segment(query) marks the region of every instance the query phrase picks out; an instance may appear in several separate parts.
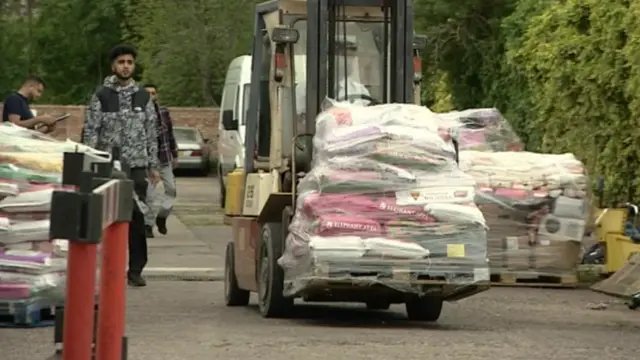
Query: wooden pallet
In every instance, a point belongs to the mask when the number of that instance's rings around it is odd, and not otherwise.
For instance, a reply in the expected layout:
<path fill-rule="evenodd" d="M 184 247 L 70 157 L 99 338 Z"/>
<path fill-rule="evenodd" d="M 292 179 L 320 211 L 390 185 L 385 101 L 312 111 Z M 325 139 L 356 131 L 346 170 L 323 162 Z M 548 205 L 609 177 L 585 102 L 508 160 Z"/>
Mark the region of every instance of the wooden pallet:
<path fill-rule="evenodd" d="M 39 327 L 53 326 L 55 323 L 55 311 L 53 307 L 44 307 L 36 302 L 30 302 L 5 303 L 0 303 L 0 328 Z"/>
<path fill-rule="evenodd" d="M 491 282 L 491 286 L 508 286 L 531 287 L 543 287 L 566 288 L 574 288 L 578 286 L 579 281 L 576 273 L 548 274 L 549 273 L 540 274 L 540 271 L 532 269 L 529 271 L 517 271 L 505 269 L 491 269 L 491 273 L 490 278 Z"/>

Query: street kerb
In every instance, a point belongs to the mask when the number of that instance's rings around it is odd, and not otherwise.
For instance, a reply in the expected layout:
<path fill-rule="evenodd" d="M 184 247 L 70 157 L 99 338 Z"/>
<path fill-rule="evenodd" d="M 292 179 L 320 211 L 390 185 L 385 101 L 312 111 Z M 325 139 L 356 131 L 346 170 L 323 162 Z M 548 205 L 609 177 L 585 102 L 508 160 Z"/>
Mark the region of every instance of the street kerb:
<path fill-rule="evenodd" d="M 147 280 L 160 281 L 222 281 L 224 278 L 224 269 L 216 268 L 198 268 L 176 267 L 149 267 L 144 270 L 144 275 Z"/>
<path fill-rule="evenodd" d="M 224 279 L 224 270 L 221 262 L 215 260 L 216 256 L 210 246 L 195 235 L 192 230 L 176 217 L 172 216 L 168 220 L 169 234 L 165 236 L 157 234 L 155 238 L 148 239 L 149 259 L 150 264 L 144 270 L 143 275 L 147 280 L 160 281 L 219 281 Z M 177 254 L 173 255 L 170 249 L 174 248 L 182 250 L 195 247 L 203 249 L 208 254 L 196 255 L 194 256 L 203 258 L 198 261 L 201 265 L 212 263 L 213 267 L 197 267 L 198 265 L 188 263 L 194 258 L 188 261 L 175 261 Z M 156 249 L 157 243 L 161 243 L 160 247 Z M 154 253 L 159 249 L 162 253 Z M 162 256 L 156 257 L 161 254 Z"/>

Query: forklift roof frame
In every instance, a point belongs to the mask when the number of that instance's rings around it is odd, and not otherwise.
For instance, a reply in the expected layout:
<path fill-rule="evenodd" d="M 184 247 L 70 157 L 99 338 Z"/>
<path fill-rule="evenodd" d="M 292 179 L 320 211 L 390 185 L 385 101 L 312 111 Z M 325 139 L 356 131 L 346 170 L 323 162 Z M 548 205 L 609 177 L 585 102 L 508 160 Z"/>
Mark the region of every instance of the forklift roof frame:
<path fill-rule="evenodd" d="M 306 133 L 315 134 L 315 121 L 312 121 L 321 110 L 321 105 L 327 94 L 327 83 L 330 77 L 328 68 L 319 64 L 329 63 L 333 60 L 330 56 L 330 44 L 336 39 L 326 35 L 331 33 L 329 26 L 330 14 L 330 6 L 354 6 L 373 7 L 386 5 L 391 6 L 396 11 L 390 11 L 389 18 L 391 35 L 388 39 L 390 46 L 390 69 L 394 69 L 394 76 L 388 76 L 387 61 L 384 62 L 385 69 L 384 82 L 390 89 L 388 102 L 413 103 L 413 4 L 412 0 L 404 1 L 382 0 L 307 0 L 307 72 L 306 81 L 307 91 L 306 108 L 307 112 Z M 313 41 L 308 40 L 314 35 Z"/>
<path fill-rule="evenodd" d="M 390 46 L 389 57 L 390 69 L 394 69 L 392 77 L 387 67 L 387 61 L 384 62 L 385 70 L 383 83 L 390 89 L 387 102 L 412 103 L 414 97 L 413 38 L 413 1 L 377 0 L 272 0 L 256 5 L 254 20 L 254 36 L 252 48 L 252 68 L 249 103 L 249 109 L 259 109 L 260 77 L 264 75 L 259 69 L 263 55 L 263 40 L 260 35 L 266 28 L 264 16 L 279 11 L 280 24 L 291 25 L 298 20 L 306 18 L 307 23 L 306 84 L 307 97 L 306 102 L 307 118 L 305 132 L 309 134 L 315 134 L 315 116 L 322 111 L 322 103 L 327 95 L 327 83 L 329 75 L 328 66 L 319 66 L 333 60 L 329 54 L 329 23 L 331 6 L 359 7 L 370 8 L 388 6 L 392 8 L 388 13 L 389 33 L 387 40 Z M 253 173 L 255 167 L 253 154 L 256 150 L 255 140 L 258 129 L 258 111 L 250 111 L 247 115 L 247 123 L 245 139 L 245 173 Z M 282 5 L 293 5 L 297 3 L 306 4 L 306 13 L 284 12 Z M 378 15 L 371 19 L 381 19 Z M 287 15 L 286 22 L 283 16 Z"/>

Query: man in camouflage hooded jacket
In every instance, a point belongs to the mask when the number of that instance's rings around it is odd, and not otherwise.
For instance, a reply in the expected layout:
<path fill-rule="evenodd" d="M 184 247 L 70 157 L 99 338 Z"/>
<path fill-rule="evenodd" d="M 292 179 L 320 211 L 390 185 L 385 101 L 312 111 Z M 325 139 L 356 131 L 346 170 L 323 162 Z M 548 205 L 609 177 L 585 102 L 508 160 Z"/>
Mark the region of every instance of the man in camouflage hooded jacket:
<path fill-rule="evenodd" d="M 148 183 L 147 179 L 154 183 L 159 180 L 157 150 L 157 120 L 154 106 L 148 94 L 135 83 L 132 78 L 135 67 L 136 50 L 120 44 L 111 50 L 110 57 L 113 74 L 105 79 L 102 87 L 96 91 L 86 112 L 83 133 L 83 143 L 98 150 L 109 151 L 115 146 L 120 148 L 122 162 L 131 168 L 131 177 L 137 197 L 129 232 L 129 260 L 128 281 L 130 286 L 145 286 L 146 282 L 141 274 L 147 262 L 147 241 L 145 231 L 144 212 L 149 210 L 143 205 L 145 201 Z"/>

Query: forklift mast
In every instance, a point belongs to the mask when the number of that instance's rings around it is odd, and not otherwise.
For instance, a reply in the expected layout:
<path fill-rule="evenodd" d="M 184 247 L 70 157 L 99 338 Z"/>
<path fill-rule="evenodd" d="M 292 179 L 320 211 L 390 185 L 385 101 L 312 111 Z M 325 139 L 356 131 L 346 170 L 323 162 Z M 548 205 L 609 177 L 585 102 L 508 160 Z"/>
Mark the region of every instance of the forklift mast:
<path fill-rule="evenodd" d="M 414 95 L 414 67 L 413 56 L 414 52 L 413 1 L 381 0 L 307 0 L 307 22 L 306 101 L 306 133 L 315 134 L 315 116 L 322 111 L 322 103 L 326 97 L 336 99 L 336 82 L 342 80 L 335 75 L 338 62 L 346 61 L 345 56 L 338 55 L 342 43 L 346 43 L 349 35 L 349 25 L 358 22 L 363 24 L 367 22 L 381 26 L 372 26 L 372 31 L 377 40 L 377 45 L 382 54 L 381 68 L 382 91 L 380 103 L 412 103 Z M 349 7 L 378 7 L 382 12 L 383 18 L 372 16 L 368 20 L 366 14 L 357 18 L 349 17 Z"/>
<path fill-rule="evenodd" d="M 246 133 L 244 143 L 244 173 L 277 171 L 284 175 L 299 159 L 302 169 L 311 161 L 311 138 L 315 133 L 315 118 L 322 111 L 325 98 L 369 105 L 384 103 L 414 103 L 421 78 L 419 53 L 422 37 L 414 36 L 413 19 L 413 0 L 271 0 L 257 5 L 252 56 L 252 70 L 249 100 L 246 110 Z M 294 138 L 298 138 L 300 154 L 294 154 Z M 307 139 L 300 139 L 300 135 L 306 135 Z M 238 127 L 232 124 L 228 128 Z"/>

